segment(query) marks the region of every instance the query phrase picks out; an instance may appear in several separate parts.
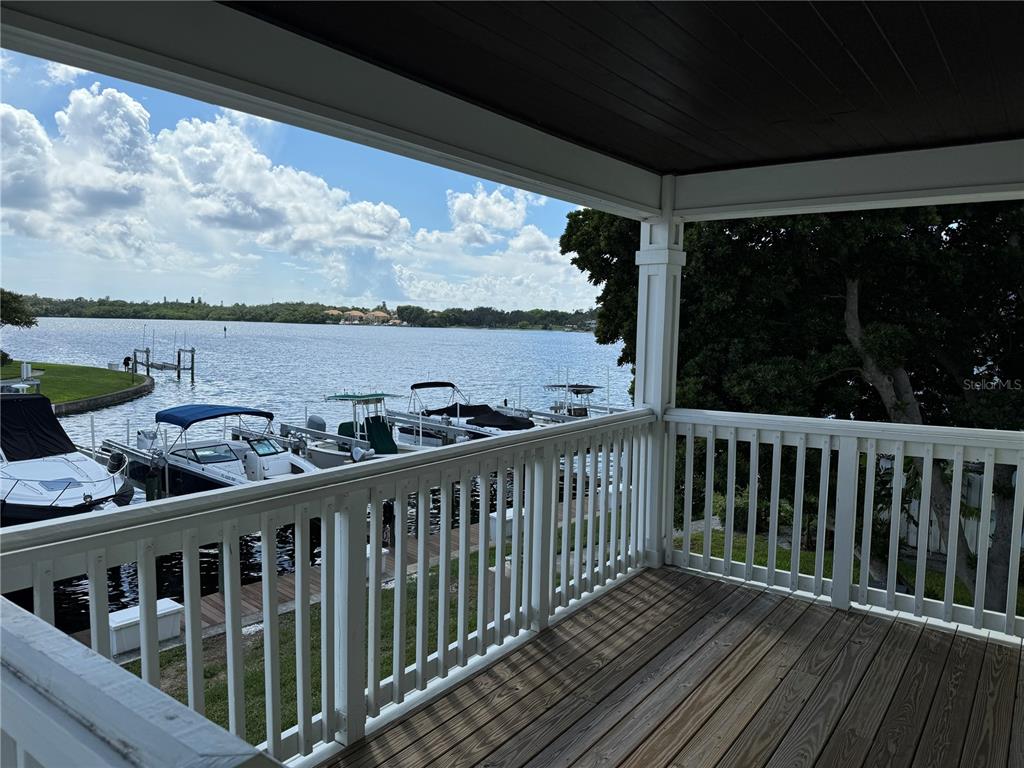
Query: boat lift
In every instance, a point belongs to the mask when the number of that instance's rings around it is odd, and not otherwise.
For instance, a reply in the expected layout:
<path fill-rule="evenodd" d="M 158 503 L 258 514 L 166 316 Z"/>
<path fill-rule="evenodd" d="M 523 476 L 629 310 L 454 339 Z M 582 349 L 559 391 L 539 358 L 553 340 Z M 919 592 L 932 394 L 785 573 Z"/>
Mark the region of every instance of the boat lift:
<path fill-rule="evenodd" d="M 144 367 L 146 375 L 150 375 L 151 370 L 172 370 L 176 372 L 176 377 L 180 381 L 182 371 L 188 371 L 190 375 L 190 383 L 195 384 L 195 357 L 196 351 L 194 347 L 188 348 L 177 348 L 176 353 L 176 362 L 163 362 L 151 360 L 151 348 L 134 348 L 132 356 L 132 373 L 137 375 L 140 365 Z M 185 354 L 189 357 L 189 365 L 186 367 L 182 365 L 182 359 Z"/>

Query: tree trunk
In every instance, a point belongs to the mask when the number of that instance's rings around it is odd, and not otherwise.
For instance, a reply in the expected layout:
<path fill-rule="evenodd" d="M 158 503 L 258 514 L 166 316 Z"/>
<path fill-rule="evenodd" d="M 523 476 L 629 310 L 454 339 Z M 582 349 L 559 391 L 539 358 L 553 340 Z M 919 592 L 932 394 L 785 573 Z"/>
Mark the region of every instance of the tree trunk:
<path fill-rule="evenodd" d="M 865 347 L 863 341 L 863 328 L 859 316 L 859 279 L 846 278 L 845 332 L 848 340 L 861 359 L 863 379 L 875 389 L 888 413 L 890 420 L 897 423 L 924 424 L 923 415 L 913 389 L 908 372 L 902 367 L 883 369 Z M 1008 544 L 1012 525 L 1012 490 L 1009 494 L 1000 492 L 1010 487 L 1011 466 L 996 465 L 994 502 L 995 524 L 991 540 L 996 544 L 990 549 L 987 570 L 985 608 L 999 610 L 999 604 L 1005 607 L 1010 552 Z M 940 472 L 932 472 L 931 508 L 936 517 L 941 539 L 949 546 L 950 532 L 951 489 Z M 957 538 L 956 577 L 974 594 L 976 579 L 976 568 L 970 563 L 968 546 L 962 524 L 955 533 Z M 987 543 L 979 541 L 979 548 Z M 946 355 L 946 365 L 950 362 Z M 894 471 L 902 470 L 894 466 Z"/>

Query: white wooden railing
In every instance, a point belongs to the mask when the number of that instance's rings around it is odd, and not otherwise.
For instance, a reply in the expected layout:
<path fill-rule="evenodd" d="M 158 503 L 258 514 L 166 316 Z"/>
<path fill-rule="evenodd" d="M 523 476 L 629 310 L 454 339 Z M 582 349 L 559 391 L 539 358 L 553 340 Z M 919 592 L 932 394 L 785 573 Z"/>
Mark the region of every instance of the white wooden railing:
<path fill-rule="evenodd" d="M 1024 620 L 1018 612 L 1024 508 L 1024 433 L 1018 432 L 860 422 L 679 409 L 671 409 L 665 416 L 669 464 L 667 492 L 666 559 L 680 566 L 830 598 L 834 606 L 869 605 L 1024 637 Z M 964 583 L 964 569 L 957 570 L 959 529 L 966 515 L 977 515 L 977 546 L 969 555 L 974 575 Z M 986 603 L 988 563 L 997 554 L 1008 559 L 1008 588 Z M 981 509 L 969 511 L 961 501 L 965 474 L 972 470 L 981 474 Z M 949 503 L 933 497 L 933 481 L 940 472 L 949 479 Z M 929 553 L 930 526 L 941 524 L 941 548 Z M 1012 490 L 993 486 L 996 474 L 1011 478 Z M 801 568 L 801 552 L 813 552 L 813 560 Z M 792 521 L 785 520 L 779 510 L 792 506 Z M 813 541 L 800 534 L 808 526 L 813 528 Z M 779 567 L 783 557 L 789 557 L 788 567 Z M 929 573 L 934 584 L 929 595 Z"/>
<path fill-rule="evenodd" d="M 246 739 L 247 680 L 241 619 L 240 546 L 255 539 L 272 543 L 283 526 L 295 527 L 295 701 L 282 699 L 276 547 L 262 547 L 263 658 L 265 741 L 258 745 L 273 758 L 288 759 L 322 755 L 356 739 L 393 715 L 412 692 L 436 689 L 454 669 L 469 667 L 526 631 L 542 629 L 556 613 L 572 609 L 581 598 L 637 568 L 642 563 L 645 520 L 644 458 L 651 449 L 653 412 L 638 410 L 543 429 L 361 463 L 323 472 L 40 524 L 5 529 L 0 539 L 0 573 L 5 591 L 32 589 L 34 614 L 48 622 L 54 621 L 54 581 L 78 576 L 88 581 L 90 645 L 95 653 L 109 657 L 107 569 L 136 564 L 141 618 L 141 678 L 153 686 L 162 683 L 156 609 L 158 594 L 157 557 L 180 555 L 184 587 L 184 632 L 188 706 L 203 714 L 205 690 L 200 587 L 200 546 L 222 546 L 226 645 L 227 729 Z M 406 581 L 405 541 L 415 520 L 417 561 L 406 590 L 382 582 L 382 551 L 366 542 L 381 542 L 384 507 L 393 502 L 395 572 Z M 313 574 L 310 529 L 320 526 L 320 676 L 313 680 L 310 593 Z M 439 509 L 437 563 L 429 558 L 429 514 L 414 515 L 432 505 Z M 488 556 L 497 541 L 501 545 L 492 575 Z M 487 522 L 490 506 L 496 507 L 493 533 Z M 467 520 L 481 519 L 472 540 Z M 314 691 L 319 692 L 320 712 L 313 712 Z"/>
<path fill-rule="evenodd" d="M 14 768 L 36 768 L 40 766 L 102 766 L 106 768 L 180 768 L 184 766 L 216 766 L 220 768 L 271 768 L 280 764 L 135 677 L 128 672 L 8 601 L 0 597 L 0 764 Z"/>

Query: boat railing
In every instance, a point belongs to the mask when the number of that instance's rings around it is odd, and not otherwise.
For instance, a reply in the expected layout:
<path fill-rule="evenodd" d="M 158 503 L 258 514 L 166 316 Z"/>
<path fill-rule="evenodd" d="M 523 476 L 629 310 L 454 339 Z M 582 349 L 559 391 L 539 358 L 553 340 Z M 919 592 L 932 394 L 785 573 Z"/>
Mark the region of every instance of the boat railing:
<path fill-rule="evenodd" d="M 447 424 L 438 417 L 428 417 L 394 410 L 386 409 L 385 414 L 386 419 L 395 426 L 412 428 L 418 431 L 431 431 L 453 436 L 475 434 L 481 437 L 490 437 L 492 433 L 484 429 L 465 424 Z"/>
<path fill-rule="evenodd" d="M 333 443 L 339 447 L 351 452 L 352 448 L 357 447 L 366 451 L 372 447 L 368 441 L 315 429 L 306 426 L 296 425 L 286 422 L 282 422 L 279 428 L 279 434 L 273 435 L 273 439 L 291 444 L 294 442 L 293 435 L 314 440 Z M 242 429 L 239 434 L 246 437 L 255 437 L 260 436 L 258 432 Z"/>
<path fill-rule="evenodd" d="M 158 687 L 163 677 L 158 634 L 158 561 L 180 563 L 184 610 L 184 697 L 194 713 L 206 713 L 207 678 L 200 591 L 200 547 L 218 546 L 222 556 L 226 727 L 235 737 L 251 739 L 267 755 L 280 760 L 329 756 L 502 653 L 519 645 L 552 620 L 643 565 L 646 520 L 646 459 L 663 444 L 650 409 L 538 429 L 220 490 L 6 529 L 0 540 L 0 573 L 5 591 L 31 589 L 33 613 L 48 624 L 55 621 L 54 583 L 67 578 L 84 579 L 88 594 L 88 643 L 94 654 L 109 658 L 108 568 L 133 567 L 137 573 L 142 681 Z M 263 654 L 260 672 L 247 667 L 241 583 L 242 546 L 259 554 Z M 276 547 L 254 547 L 254 541 L 276 541 L 280 535 L 294 539 L 294 593 L 284 599 L 294 603 L 294 665 L 281 663 L 282 629 Z M 390 553 L 366 544 L 381 541 L 387 524 L 394 540 Z M 10 736 L 21 743 L 41 736 L 26 728 Z M 402 588 L 386 580 L 385 559 Z M 319 529 L 319 556 L 316 560 L 312 533 Z M 314 588 L 319 587 L 319 605 L 310 606 Z M 415 537 L 409 534 L 405 520 L 415 521 Z"/>

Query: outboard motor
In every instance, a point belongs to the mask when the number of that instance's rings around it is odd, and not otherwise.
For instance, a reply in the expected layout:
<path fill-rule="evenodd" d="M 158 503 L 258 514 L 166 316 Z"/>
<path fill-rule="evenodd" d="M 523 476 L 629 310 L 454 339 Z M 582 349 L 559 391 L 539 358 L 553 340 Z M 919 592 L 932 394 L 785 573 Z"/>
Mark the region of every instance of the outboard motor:
<path fill-rule="evenodd" d="M 127 463 L 127 459 L 124 453 L 116 451 L 109 455 L 106 465 L 106 471 L 111 475 L 115 474 L 124 469 Z"/>
<path fill-rule="evenodd" d="M 152 450 L 156 444 L 158 435 L 157 430 L 138 430 L 136 438 L 136 447 L 142 450 Z"/>
<path fill-rule="evenodd" d="M 315 414 L 307 416 L 306 427 L 309 429 L 323 432 L 327 431 L 326 421 L 321 417 Z"/>
<path fill-rule="evenodd" d="M 251 481 L 261 481 L 265 479 L 265 475 L 261 458 L 257 455 L 255 451 L 249 450 L 243 455 L 243 465 L 246 477 Z"/>

